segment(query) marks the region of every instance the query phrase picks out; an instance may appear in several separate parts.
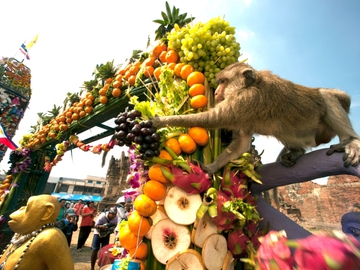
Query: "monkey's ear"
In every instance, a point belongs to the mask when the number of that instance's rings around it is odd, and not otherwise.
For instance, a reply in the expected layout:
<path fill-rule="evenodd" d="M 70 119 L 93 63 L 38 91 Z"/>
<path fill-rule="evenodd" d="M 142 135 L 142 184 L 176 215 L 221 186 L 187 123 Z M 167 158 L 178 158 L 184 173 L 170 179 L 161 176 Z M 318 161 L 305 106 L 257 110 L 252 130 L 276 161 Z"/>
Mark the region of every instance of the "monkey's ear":
<path fill-rule="evenodd" d="M 254 83 L 256 79 L 256 75 L 253 69 L 244 69 L 242 73 L 245 79 L 245 85 L 248 86 Z"/>

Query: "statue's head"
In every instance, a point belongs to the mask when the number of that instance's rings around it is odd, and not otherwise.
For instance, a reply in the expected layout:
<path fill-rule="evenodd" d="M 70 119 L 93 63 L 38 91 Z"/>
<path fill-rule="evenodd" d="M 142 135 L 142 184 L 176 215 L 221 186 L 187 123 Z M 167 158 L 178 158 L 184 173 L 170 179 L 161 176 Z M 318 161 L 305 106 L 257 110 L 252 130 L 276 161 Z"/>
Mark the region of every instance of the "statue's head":
<path fill-rule="evenodd" d="M 45 224 L 54 222 L 58 216 L 60 211 L 60 207 L 59 203 L 56 198 L 50 195 L 36 195 L 38 196 L 33 196 L 28 199 L 27 205 L 22 207 L 8 216 L 12 219 L 8 223 L 11 230 L 22 235 L 30 233 L 35 230 L 39 229 Z"/>

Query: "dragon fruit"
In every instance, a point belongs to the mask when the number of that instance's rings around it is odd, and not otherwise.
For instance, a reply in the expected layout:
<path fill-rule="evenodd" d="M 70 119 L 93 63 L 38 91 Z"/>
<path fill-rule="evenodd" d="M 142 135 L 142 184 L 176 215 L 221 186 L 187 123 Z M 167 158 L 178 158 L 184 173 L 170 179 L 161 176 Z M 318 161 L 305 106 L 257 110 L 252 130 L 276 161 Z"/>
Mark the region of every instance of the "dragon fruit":
<path fill-rule="evenodd" d="M 200 166 L 194 164 L 186 160 L 186 165 L 182 164 L 182 168 L 179 167 L 172 164 L 169 165 L 171 172 L 169 172 L 162 168 L 162 172 L 166 178 L 170 180 L 173 184 L 189 194 L 199 194 L 204 192 L 210 188 L 212 184 L 208 174 L 203 171 Z M 188 168 L 188 170 L 184 170 L 183 168 Z"/>
<path fill-rule="evenodd" d="M 227 231 L 233 228 L 234 224 L 234 222 L 237 218 L 238 217 L 234 214 L 235 213 L 222 211 L 222 210 L 224 203 L 231 201 L 231 198 L 221 191 L 218 191 L 217 196 L 217 214 L 214 218 L 213 216 L 212 219 L 217 226 L 219 231 Z"/>
<path fill-rule="evenodd" d="M 242 229 L 238 228 L 236 228 L 229 233 L 227 239 L 227 243 L 229 251 L 232 253 L 234 258 L 238 258 L 242 257 L 247 254 L 247 247 L 250 240 L 248 236 Z"/>
<path fill-rule="evenodd" d="M 244 199 L 248 194 L 249 193 L 247 183 L 247 179 L 246 181 L 247 176 L 239 171 L 239 172 L 235 174 L 233 170 L 232 172 L 229 167 L 225 168 L 221 182 L 222 191 L 227 195 L 231 197 Z"/>

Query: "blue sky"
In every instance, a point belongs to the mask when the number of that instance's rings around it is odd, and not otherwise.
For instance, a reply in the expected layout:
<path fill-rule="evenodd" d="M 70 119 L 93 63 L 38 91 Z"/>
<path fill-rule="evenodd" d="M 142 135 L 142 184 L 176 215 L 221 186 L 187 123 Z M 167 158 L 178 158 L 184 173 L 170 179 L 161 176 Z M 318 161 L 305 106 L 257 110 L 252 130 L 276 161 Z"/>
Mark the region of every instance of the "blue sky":
<path fill-rule="evenodd" d="M 165 1 L 151 1 L 139 0 L 125 1 L 106 0 L 102 1 L 84 0 L 54 2 L 15 0 L 0 2 L 2 24 L 0 43 L 0 56 L 12 56 L 21 57 L 21 52 L 16 53 L 22 42 L 28 42 L 39 32 L 39 40 L 30 50 L 31 60 L 25 62 L 32 70 L 32 83 L 33 93 L 29 108 L 14 138 L 15 143 L 35 124 L 38 112 L 45 112 L 52 109 L 53 105 L 61 106 L 67 92 L 77 92 L 84 81 L 90 80 L 94 67 L 98 64 L 113 60 L 118 65 L 131 55 L 133 49 L 145 49 L 148 35 L 152 42 L 157 25 L 151 21 L 160 18 L 160 12 L 165 10 Z M 281 77 L 303 85 L 314 87 L 338 88 L 351 94 L 352 102 L 350 118 L 357 133 L 360 133 L 360 85 L 359 79 L 360 75 L 360 1 L 354 0 L 341 1 L 329 0 L 296 0 L 288 1 L 250 0 L 202 1 L 185 0 L 167 2 L 179 8 L 181 13 L 185 12 L 196 17 L 196 22 L 200 21 L 204 22 L 216 16 L 223 16 L 236 28 L 237 40 L 241 45 L 241 51 L 255 69 L 268 69 Z M 106 168 L 100 168 L 101 156 L 74 150 L 72 159 L 69 152 L 53 170 L 51 176 L 81 178 L 91 175 L 106 177 Z M 263 162 L 267 163 L 273 161 L 282 147 L 274 139 L 256 138 L 256 146 L 259 151 L 264 149 Z M 123 149 L 118 147 L 110 152 L 108 160 L 112 155 L 117 159 Z M 0 169 L 8 169 L 6 156 L 0 165 Z M 337 137 L 332 143 L 338 142 Z"/>

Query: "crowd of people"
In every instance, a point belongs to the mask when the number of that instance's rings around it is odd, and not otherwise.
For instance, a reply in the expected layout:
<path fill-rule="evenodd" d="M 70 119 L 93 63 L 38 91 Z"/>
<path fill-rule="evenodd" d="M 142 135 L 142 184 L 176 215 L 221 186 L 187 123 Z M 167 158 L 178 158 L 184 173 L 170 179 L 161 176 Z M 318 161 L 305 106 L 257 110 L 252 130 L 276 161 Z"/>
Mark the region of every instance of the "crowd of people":
<path fill-rule="evenodd" d="M 75 203 L 64 199 L 59 199 L 60 209 L 60 213 L 56 220 L 56 226 L 65 234 L 69 248 L 72 241 L 73 232 L 79 230 L 76 246 L 77 252 L 81 252 L 92 231 L 93 233 L 93 237 L 91 247 L 92 251 L 91 256 L 91 269 L 94 270 L 95 264 L 97 259 L 98 251 L 103 247 L 109 244 L 110 240 L 110 235 L 114 233 L 119 223 L 128 217 L 132 211 L 133 207 L 131 202 L 122 202 L 117 205 L 106 205 L 102 211 L 98 212 L 97 207 L 93 201 L 83 202 L 82 198 Z"/>

